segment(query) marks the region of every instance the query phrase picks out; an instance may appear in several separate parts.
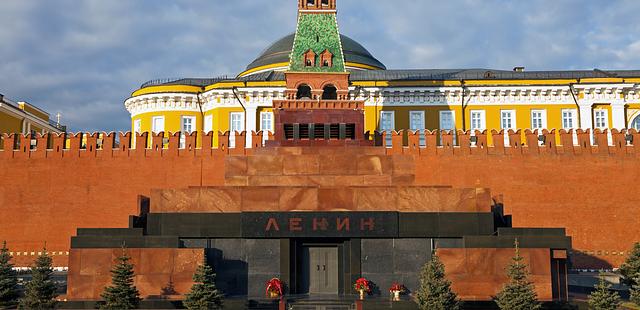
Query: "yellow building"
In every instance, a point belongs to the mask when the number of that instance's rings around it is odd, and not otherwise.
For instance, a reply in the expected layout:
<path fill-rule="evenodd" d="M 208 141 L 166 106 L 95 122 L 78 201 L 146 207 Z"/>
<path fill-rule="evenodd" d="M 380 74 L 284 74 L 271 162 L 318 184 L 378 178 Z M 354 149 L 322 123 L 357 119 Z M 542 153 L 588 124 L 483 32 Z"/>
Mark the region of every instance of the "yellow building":
<path fill-rule="evenodd" d="M 66 131 L 66 128 L 58 123 L 51 120 L 49 113 L 37 107 L 26 102 L 15 102 L 6 98 L 0 94 L 0 133 L 20 133 L 24 134 L 31 133 L 61 133 Z"/>
<path fill-rule="evenodd" d="M 389 70 L 361 45 L 351 38 L 341 35 L 345 67 L 349 71 L 350 98 L 365 101 L 365 131 L 373 131 L 441 129 L 447 130 L 556 129 L 609 129 L 640 128 L 640 71 L 525 71 L 523 67 L 510 70 L 476 69 L 446 70 L 425 69 L 421 70 Z M 290 34 L 274 43 L 235 78 L 158 80 L 145 83 L 125 101 L 126 108 L 131 114 L 133 132 L 247 131 L 275 130 L 271 102 L 285 98 L 286 87 L 285 72 L 289 69 L 295 34 Z"/>

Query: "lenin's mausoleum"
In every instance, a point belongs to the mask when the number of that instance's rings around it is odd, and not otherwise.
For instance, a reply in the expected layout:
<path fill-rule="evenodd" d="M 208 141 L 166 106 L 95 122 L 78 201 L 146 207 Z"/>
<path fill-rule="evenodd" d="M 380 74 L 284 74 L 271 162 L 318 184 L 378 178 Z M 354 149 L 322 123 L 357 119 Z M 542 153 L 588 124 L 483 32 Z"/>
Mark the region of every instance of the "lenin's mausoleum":
<path fill-rule="evenodd" d="M 364 276 L 379 287 L 381 296 L 394 281 L 404 284 L 410 292 L 417 289 L 420 270 L 434 249 L 445 265 L 447 277 L 462 300 L 476 301 L 491 300 L 507 280 L 505 269 L 513 256 L 517 239 L 541 301 L 567 301 L 569 272 L 580 269 L 613 269 L 620 265 L 640 235 L 640 175 L 640 71 L 506 71 L 483 69 L 457 70 L 389 70 L 359 43 L 339 33 L 335 0 L 299 0 L 297 30 L 272 45 L 235 78 L 159 80 L 146 83 L 124 103 L 132 118 L 131 133 L 3 135 L 0 153 L 0 180 L 12 180 L 0 186 L 0 239 L 6 239 L 17 266 L 30 266 L 45 242 L 56 267 L 68 268 L 66 300 L 95 301 L 111 279 L 110 270 L 124 243 L 135 266 L 135 283 L 144 298 L 178 300 L 191 288 L 193 272 L 204 257 L 217 273 L 217 284 L 230 299 L 244 302 L 264 298 L 265 282 L 276 276 L 286 282 L 288 296 L 335 296 L 343 300 L 354 300 L 353 282 Z"/>

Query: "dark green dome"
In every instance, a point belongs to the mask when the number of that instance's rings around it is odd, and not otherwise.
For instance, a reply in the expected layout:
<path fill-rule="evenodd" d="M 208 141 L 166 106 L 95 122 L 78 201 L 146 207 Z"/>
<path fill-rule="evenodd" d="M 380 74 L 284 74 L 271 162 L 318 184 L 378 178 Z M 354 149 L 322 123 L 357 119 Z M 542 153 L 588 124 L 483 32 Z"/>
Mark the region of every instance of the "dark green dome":
<path fill-rule="evenodd" d="M 260 56 L 247 66 L 246 71 L 265 66 L 282 63 L 288 63 L 293 46 L 295 34 L 290 34 L 280 39 L 268 47 Z M 345 61 L 350 64 L 358 64 L 373 67 L 384 70 L 387 68 L 382 63 L 372 56 L 370 52 L 360 44 L 354 40 L 344 35 L 341 35 L 341 40 Z"/>

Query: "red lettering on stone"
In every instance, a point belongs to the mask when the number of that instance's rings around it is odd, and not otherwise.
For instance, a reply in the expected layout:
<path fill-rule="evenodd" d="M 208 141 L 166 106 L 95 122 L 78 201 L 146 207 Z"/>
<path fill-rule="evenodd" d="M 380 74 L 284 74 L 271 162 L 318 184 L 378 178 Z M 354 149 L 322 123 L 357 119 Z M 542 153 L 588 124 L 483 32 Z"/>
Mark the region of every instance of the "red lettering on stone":
<path fill-rule="evenodd" d="M 350 231 L 350 219 L 348 218 L 337 218 L 337 230 L 340 231 Z"/>
<path fill-rule="evenodd" d="M 280 231 L 279 225 L 278 224 L 275 218 L 269 218 L 268 223 L 267 223 L 265 231 L 271 231 L 272 229 L 276 231 Z"/>
<path fill-rule="evenodd" d="M 300 218 L 290 218 L 289 221 L 289 231 L 293 232 L 296 231 L 302 231 L 302 227 L 301 225 L 302 219 Z"/>
<path fill-rule="evenodd" d="M 322 219 L 314 218 L 313 219 L 313 231 L 317 231 L 319 230 L 326 231 L 328 228 L 328 222 L 326 218 L 320 218 Z"/>
<path fill-rule="evenodd" d="M 373 231 L 375 227 L 375 223 L 374 218 L 368 218 L 367 220 L 363 219 L 361 219 L 361 223 L 360 227 L 363 232 L 367 226 L 369 231 Z"/>

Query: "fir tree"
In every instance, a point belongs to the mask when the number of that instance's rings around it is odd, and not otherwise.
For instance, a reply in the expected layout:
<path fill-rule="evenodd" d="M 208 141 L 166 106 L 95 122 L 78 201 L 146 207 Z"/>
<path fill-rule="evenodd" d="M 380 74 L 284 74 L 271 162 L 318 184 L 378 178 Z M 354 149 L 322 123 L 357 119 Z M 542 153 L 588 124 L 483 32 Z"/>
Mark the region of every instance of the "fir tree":
<path fill-rule="evenodd" d="M 618 309 L 621 303 L 619 293 L 610 290 L 611 284 L 606 282 L 602 274 L 600 277 L 599 283 L 595 286 L 596 290 L 589 295 L 588 302 L 590 309 L 599 310 L 614 310 Z"/>
<path fill-rule="evenodd" d="M 105 289 L 101 296 L 105 301 L 101 306 L 101 309 L 133 309 L 137 308 L 141 300 L 137 289 L 134 285 L 134 266 L 129 262 L 130 258 L 126 253 L 125 249 L 123 247 L 122 255 L 117 258 L 117 262 L 111 271 L 112 277 L 112 285 L 105 288 Z"/>
<path fill-rule="evenodd" d="M 640 243 L 635 243 L 634 247 L 629 256 L 625 262 L 620 268 L 620 272 L 623 277 L 622 282 L 629 287 L 631 287 L 640 283 L 636 282 L 636 277 L 640 272 Z"/>
<path fill-rule="evenodd" d="M 639 306 L 640 306 L 640 273 L 636 275 L 635 280 L 636 284 L 630 289 L 630 301 Z"/>
<path fill-rule="evenodd" d="M 205 262 L 199 265 L 193 277 L 194 283 L 184 302 L 184 306 L 188 309 L 194 310 L 207 309 L 222 309 L 223 303 L 223 294 L 216 288 L 215 281 L 216 275 L 213 269 Z"/>
<path fill-rule="evenodd" d="M 431 260 L 422 268 L 420 280 L 420 287 L 416 295 L 416 302 L 421 310 L 456 310 L 462 308 L 456 294 L 451 289 L 451 282 L 445 278 L 445 267 L 435 252 L 432 255 Z"/>
<path fill-rule="evenodd" d="M 52 267 L 52 258 L 46 253 L 46 246 L 36 260 L 34 265 L 31 270 L 32 279 L 26 284 L 24 296 L 19 303 L 19 309 L 51 309 L 55 307 L 57 294 L 57 286 L 52 277 L 53 270 Z"/>
<path fill-rule="evenodd" d="M 18 289 L 17 285 L 18 283 L 16 273 L 13 269 L 13 266 L 10 261 L 12 257 L 9 255 L 9 251 L 6 246 L 6 240 L 3 243 L 2 249 L 0 249 L 0 309 L 11 307 L 16 305 L 18 297 Z"/>
<path fill-rule="evenodd" d="M 516 239 L 515 246 L 515 254 L 510 265 L 509 265 L 507 273 L 510 280 L 497 295 L 495 300 L 500 309 L 507 310 L 527 310 L 540 309 L 541 305 L 539 304 L 533 283 L 528 278 L 527 266 L 524 262 L 524 258 L 520 255 L 518 242 Z"/>

